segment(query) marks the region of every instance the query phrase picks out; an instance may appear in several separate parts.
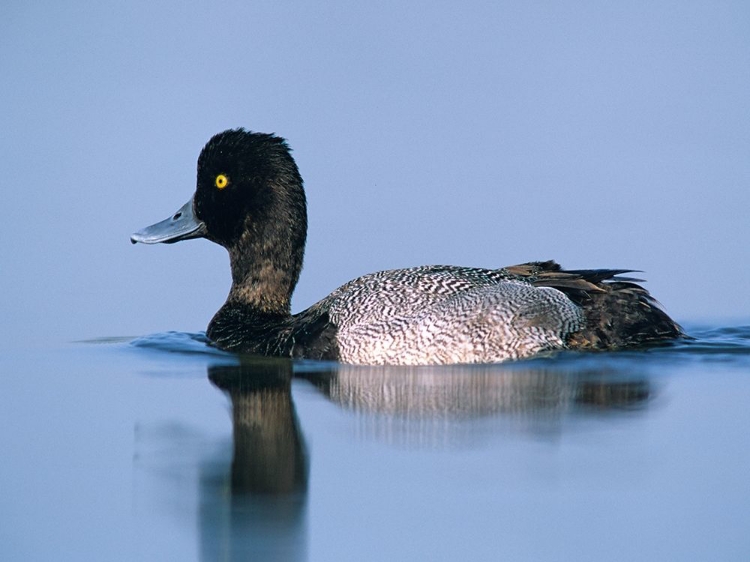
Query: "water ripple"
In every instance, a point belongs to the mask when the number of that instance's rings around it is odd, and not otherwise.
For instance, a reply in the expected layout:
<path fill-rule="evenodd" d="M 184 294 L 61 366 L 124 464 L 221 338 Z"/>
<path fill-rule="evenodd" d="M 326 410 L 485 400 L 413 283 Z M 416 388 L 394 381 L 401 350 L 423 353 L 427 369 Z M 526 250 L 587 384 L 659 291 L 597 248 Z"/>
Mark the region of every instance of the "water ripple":
<path fill-rule="evenodd" d="M 232 356 L 230 354 L 210 345 L 210 342 L 204 332 L 196 333 L 171 331 L 161 333 L 151 334 L 133 339 L 129 344 L 133 347 L 179 354 L 194 355 L 225 356 Z"/>
<path fill-rule="evenodd" d="M 675 360 L 681 359 L 693 361 L 722 360 L 750 361 L 750 326 L 708 327 L 703 326 L 686 330 L 692 337 L 659 347 L 610 353 L 592 353 L 562 352 L 529 360 L 536 361 L 579 365 L 592 361 L 598 362 L 610 360 L 654 359 L 661 358 Z M 192 333 L 171 331 L 134 338 L 101 338 L 90 343 L 110 343 L 127 342 L 131 346 L 137 348 L 186 355 L 199 355 L 213 357 L 232 357 L 236 355 L 212 347 L 204 332 Z M 319 361 L 300 361 L 296 364 L 303 370 L 314 370 Z"/>
<path fill-rule="evenodd" d="M 675 343 L 672 349 L 697 358 L 702 355 L 708 356 L 723 355 L 733 355 L 750 357 L 750 326 L 732 326 L 730 327 L 708 328 L 699 328 L 689 332 L 693 339 L 688 339 Z"/>

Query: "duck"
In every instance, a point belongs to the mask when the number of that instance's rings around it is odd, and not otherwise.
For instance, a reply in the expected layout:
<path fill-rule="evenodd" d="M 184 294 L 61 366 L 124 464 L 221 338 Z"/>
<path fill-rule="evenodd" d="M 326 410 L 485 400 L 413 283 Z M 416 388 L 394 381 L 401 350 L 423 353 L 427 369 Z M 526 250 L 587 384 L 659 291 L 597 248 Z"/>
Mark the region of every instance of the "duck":
<path fill-rule="evenodd" d="M 232 282 L 227 299 L 209 323 L 205 334 L 214 347 L 234 353 L 369 365 L 427 365 L 493 363 L 529 358 L 565 350 L 614 350 L 661 345 L 685 336 L 683 331 L 641 284 L 642 280 L 624 276 L 634 271 L 626 269 L 565 270 L 555 261 L 536 261 L 500 268 L 486 268 L 434 265 L 380 271 L 353 279 L 302 312 L 291 314 L 291 298 L 302 270 L 307 232 L 307 208 L 303 180 L 286 139 L 277 135 L 236 128 L 213 135 L 200 152 L 197 163 L 196 189 L 191 199 L 169 218 L 131 234 L 131 243 L 156 244 L 203 238 L 223 246 L 229 253 Z"/>

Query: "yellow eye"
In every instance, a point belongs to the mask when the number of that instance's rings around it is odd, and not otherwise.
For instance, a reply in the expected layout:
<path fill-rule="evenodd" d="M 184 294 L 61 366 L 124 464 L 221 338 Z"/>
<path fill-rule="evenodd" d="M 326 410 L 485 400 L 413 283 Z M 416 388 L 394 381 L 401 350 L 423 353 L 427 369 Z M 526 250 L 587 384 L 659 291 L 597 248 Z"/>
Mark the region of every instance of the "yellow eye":
<path fill-rule="evenodd" d="M 227 176 L 223 174 L 220 174 L 216 176 L 215 181 L 215 187 L 221 190 L 228 186 L 229 180 Z"/>

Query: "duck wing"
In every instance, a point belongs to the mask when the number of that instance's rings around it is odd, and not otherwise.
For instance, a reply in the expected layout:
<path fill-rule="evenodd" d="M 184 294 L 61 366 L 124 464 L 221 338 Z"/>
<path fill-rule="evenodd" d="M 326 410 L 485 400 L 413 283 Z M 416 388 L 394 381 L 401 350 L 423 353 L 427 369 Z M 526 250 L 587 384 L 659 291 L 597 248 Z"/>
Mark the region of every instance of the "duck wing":
<path fill-rule="evenodd" d="M 571 349 L 615 349 L 657 344 L 685 336 L 683 329 L 663 311 L 660 305 L 640 283 L 640 279 L 621 276 L 636 271 L 627 269 L 604 269 L 564 270 L 554 261 L 524 263 L 506 268 L 508 272 L 537 286 L 554 288 L 562 292 L 582 309 L 585 320 L 584 326 L 570 335 L 566 343 Z"/>

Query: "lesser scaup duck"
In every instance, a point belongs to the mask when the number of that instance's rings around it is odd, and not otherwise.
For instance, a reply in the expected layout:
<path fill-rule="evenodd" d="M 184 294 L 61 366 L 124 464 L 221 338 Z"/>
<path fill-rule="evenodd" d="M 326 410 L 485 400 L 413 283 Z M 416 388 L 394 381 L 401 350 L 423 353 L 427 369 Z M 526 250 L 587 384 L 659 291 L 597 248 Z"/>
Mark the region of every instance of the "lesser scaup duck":
<path fill-rule="evenodd" d="M 449 266 L 428 266 L 377 272 L 352 280 L 303 312 L 291 315 L 290 301 L 302 267 L 307 228 L 306 200 L 301 177 L 285 140 L 277 136 L 238 129 L 225 131 L 211 138 L 198 157 L 196 192 L 190 201 L 169 218 L 131 235 L 132 243 L 170 243 L 202 236 L 228 249 L 233 282 L 227 300 L 208 325 L 207 336 L 218 348 L 241 353 L 332 360 L 357 364 L 438 364 L 494 362 L 529 357 L 544 351 L 564 349 L 617 349 L 663 342 L 683 335 L 681 328 L 662 311 L 649 293 L 632 279 L 617 277 L 629 270 L 563 270 L 554 261 L 534 262 L 498 269 L 485 269 Z"/>

